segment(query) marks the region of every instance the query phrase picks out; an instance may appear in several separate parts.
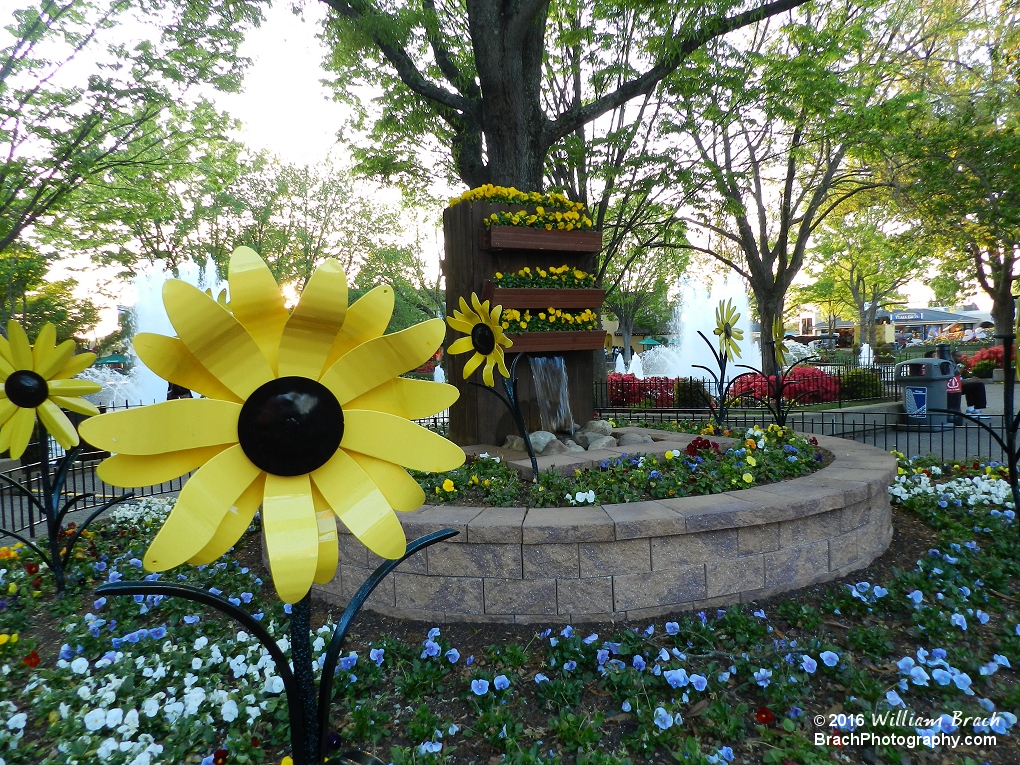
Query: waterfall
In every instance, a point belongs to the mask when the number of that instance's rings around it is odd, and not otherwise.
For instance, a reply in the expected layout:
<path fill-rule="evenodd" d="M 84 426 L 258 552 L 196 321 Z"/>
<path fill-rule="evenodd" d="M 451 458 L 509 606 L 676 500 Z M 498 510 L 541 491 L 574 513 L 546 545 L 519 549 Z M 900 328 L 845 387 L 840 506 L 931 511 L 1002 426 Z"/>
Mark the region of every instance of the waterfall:
<path fill-rule="evenodd" d="M 541 416 L 542 429 L 554 433 L 559 431 L 573 434 L 573 417 L 570 409 L 568 387 L 568 377 L 563 357 L 530 357 L 529 361 L 534 382 L 536 396 Z"/>

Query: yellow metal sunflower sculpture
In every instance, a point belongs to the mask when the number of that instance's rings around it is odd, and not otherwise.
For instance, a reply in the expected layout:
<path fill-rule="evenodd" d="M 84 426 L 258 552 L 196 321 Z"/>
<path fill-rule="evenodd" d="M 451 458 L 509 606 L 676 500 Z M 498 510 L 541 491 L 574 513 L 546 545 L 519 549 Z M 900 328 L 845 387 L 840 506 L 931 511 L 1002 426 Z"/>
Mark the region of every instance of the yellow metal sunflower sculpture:
<path fill-rule="evenodd" d="M 71 378 L 90 366 L 96 358 L 94 352 L 74 355 L 75 343 L 71 339 L 57 345 L 55 326 L 45 324 L 40 331 L 33 349 L 23 328 L 12 319 L 7 326 L 7 339 L 0 337 L 0 380 L 4 381 L 0 397 L 0 452 L 9 449 L 12 458 L 17 459 L 24 453 L 32 435 L 37 415 L 46 429 L 63 448 L 70 449 L 80 444 L 78 433 L 61 408 L 87 415 L 99 414 L 95 405 L 79 397 L 99 392 L 103 387 L 98 383 Z"/>
<path fill-rule="evenodd" d="M 454 317 L 448 317 L 447 321 L 452 328 L 468 335 L 456 340 L 449 348 L 449 354 L 457 354 L 474 351 L 474 355 L 466 363 L 462 373 L 465 380 L 484 362 L 483 380 L 487 386 L 494 387 L 493 367 L 497 367 L 502 376 L 508 378 L 510 374 L 505 364 L 504 349 L 512 346 L 512 341 L 504 335 L 500 320 L 502 306 L 496 306 L 490 310 L 489 301 L 481 302 L 476 294 L 472 293 L 471 298 L 473 311 L 462 296 L 460 300 L 461 311 L 454 310 Z"/>
<path fill-rule="evenodd" d="M 781 370 L 786 364 L 786 357 L 787 349 L 784 342 L 785 335 L 783 322 L 781 318 L 775 318 L 773 326 L 772 337 L 774 344 L 774 354 L 777 367 Z"/>
<path fill-rule="evenodd" d="M 733 359 L 740 358 L 741 354 L 739 343 L 743 338 L 743 330 L 736 328 L 736 323 L 741 318 L 741 314 L 737 312 L 730 299 L 720 301 L 716 310 L 716 326 L 714 333 L 718 339 L 720 356 L 727 356 Z"/>
<path fill-rule="evenodd" d="M 165 379 L 200 393 L 207 398 L 178 400 L 92 418 L 81 426 L 85 439 L 116 454 L 100 465 L 99 476 L 113 485 L 132 487 L 162 482 L 199 468 L 185 485 L 172 512 L 146 552 L 144 565 L 157 572 L 188 562 L 199 565 L 219 558 L 239 539 L 262 504 L 262 525 L 274 583 L 282 600 L 296 603 L 317 583 L 333 578 L 338 560 L 335 516 L 376 555 L 395 560 L 405 552 L 406 539 L 393 510 L 410 511 L 424 503 L 424 492 L 403 468 L 442 472 L 463 464 L 462 449 L 409 420 L 428 417 L 449 407 L 459 395 L 453 386 L 397 377 L 427 361 L 441 344 L 446 329 L 438 318 L 390 335 L 383 335 L 393 309 L 393 290 L 378 286 L 348 308 L 346 276 L 336 260 L 325 261 L 310 278 L 296 307 L 288 313 L 280 290 L 264 261 L 252 250 L 242 247 L 235 251 L 229 265 L 230 310 L 185 281 L 169 280 L 162 291 L 166 310 L 178 336 L 139 335 L 134 346 L 143 362 Z"/>

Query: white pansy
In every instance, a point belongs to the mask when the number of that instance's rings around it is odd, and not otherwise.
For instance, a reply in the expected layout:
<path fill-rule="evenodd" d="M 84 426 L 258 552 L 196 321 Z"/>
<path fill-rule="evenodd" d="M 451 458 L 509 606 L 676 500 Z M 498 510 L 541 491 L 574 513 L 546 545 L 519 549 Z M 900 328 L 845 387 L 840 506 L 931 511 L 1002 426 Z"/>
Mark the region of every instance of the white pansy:
<path fill-rule="evenodd" d="M 27 722 L 27 714 L 22 712 L 14 715 L 7 721 L 7 728 L 11 730 L 20 730 L 24 728 Z"/>
<path fill-rule="evenodd" d="M 284 683 L 281 677 L 273 675 L 267 678 L 264 685 L 264 692 L 274 694 L 281 693 L 284 689 Z"/>
<path fill-rule="evenodd" d="M 116 740 L 112 738 L 108 738 L 102 742 L 95 755 L 100 759 L 106 761 L 119 748 Z"/>
<path fill-rule="evenodd" d="M 123 720 L 124 714 L 122 708 L 109 709 L 106 715 L 105 726 L 112 729 L 120 725 Z"/>
<path fill-rule="evenodd" d="M 154 697 L 147 698 L 142 706 L 142 712 L 148 717 L 153 717 L 158 713 L 160 706 L 159 700 Z"/>
<path fill-rule="evenodd" d="M 71 670 L 76 674 L 83 674 L 88 670 L 90 665 L 88 660 L 83 657 L 76 657 L 70 664 Z"/>
<path fill-rule="evenodd" d="M 201 636 L 195 640 L 194 645 L 194 650 L 197 651 L 202 650 L 210 642 L 206 636 Z"/>
<path fill-rule="evenodd" d="M 224 721 L 229 723 L 235 720 L 238 715 L 238 707 L 236 702 L 232 699 L 228 699 L 221 707 L 221 716 Z"/>
<path fill-rule="evenodd" d="M 139 714 L 137 710 L 132 708 L 125 714 L 121 730 L 126 733 L 133 733 L 139 726 Z"/>
<path fill-rule="evenodd" d="M 93 709 L 86 713 L 83 719 L 84 724 L 87 730 L 91 732 L 97 731 L 105 725 L 106 717 L 106 711 L 102 709 Z"/>

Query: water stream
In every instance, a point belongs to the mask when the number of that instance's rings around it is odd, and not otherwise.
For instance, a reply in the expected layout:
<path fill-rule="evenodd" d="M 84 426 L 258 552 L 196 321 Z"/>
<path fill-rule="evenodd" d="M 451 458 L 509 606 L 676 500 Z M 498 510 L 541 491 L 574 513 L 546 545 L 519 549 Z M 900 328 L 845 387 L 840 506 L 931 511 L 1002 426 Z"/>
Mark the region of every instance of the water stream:
<path fill-rule="evenodd" d="M 535 393 L 539 408 L 543 430 L 553 433 L 562 432 L 573 434 L 573 418 L 569 402 L 568 377 L 563 357 L 537 357 L 531 356 L 529 360 L 535 387 Z"/>

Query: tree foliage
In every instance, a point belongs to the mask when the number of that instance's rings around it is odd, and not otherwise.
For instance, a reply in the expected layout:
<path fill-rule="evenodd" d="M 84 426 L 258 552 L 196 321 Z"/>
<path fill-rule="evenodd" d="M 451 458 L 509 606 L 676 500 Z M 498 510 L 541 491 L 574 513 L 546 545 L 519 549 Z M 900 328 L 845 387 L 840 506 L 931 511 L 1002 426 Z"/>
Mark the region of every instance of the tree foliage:
<path fill-rule="evenodd" d="M 59 341 L 81 335 L 95 327 L 99 320 L 98 308 L 89 300 L 76 298 L 73 293 L 76 283 L 73 279 L 54 279 L 49 276 L 51 260 L 36 251 L 18 245 L 0 253 L 0 324 L 6 337 L 6 325 L 9 319 L 16 319 L 33 339 L 47 322 L 55 324 Z"/>

